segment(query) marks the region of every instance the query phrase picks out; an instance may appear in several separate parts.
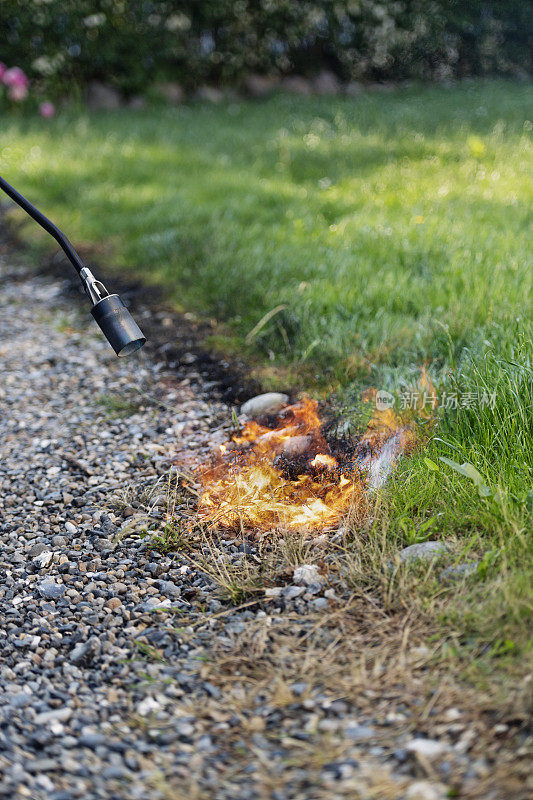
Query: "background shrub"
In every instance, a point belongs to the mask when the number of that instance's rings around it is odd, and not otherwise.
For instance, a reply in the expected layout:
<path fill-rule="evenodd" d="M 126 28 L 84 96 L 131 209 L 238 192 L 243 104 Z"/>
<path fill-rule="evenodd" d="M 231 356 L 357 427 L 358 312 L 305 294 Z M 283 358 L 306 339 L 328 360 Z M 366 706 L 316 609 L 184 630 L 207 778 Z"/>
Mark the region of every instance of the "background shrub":
<path fill-rule="evenodd" d="M 327 0 L 109 0 L 2 0 L 0 7 L 0 61 L 21 66 L 33 78 L 60 93 L 96 80 L 112 83 L 127 94 L 142 91 L 156 79 L 178 80 L 190 90 L 203 83 L 237 84 L 252 72 L 271 74 L 313 74 L 326 67 L 344 80 L 427 79 L 493 73 L 517 75 L 532 72 L 533 5 L 519 0 Z"/>

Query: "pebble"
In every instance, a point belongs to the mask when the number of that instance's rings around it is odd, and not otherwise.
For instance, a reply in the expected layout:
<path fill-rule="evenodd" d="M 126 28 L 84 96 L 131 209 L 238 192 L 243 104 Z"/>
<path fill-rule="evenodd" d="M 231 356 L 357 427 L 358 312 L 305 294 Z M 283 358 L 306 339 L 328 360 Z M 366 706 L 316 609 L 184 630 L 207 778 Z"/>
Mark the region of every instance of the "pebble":
<path fill-rule="evenodd" d="M 149 714 L 159 710 L 161 705 L 152 697 L 148 696 L 142 701 L 138 704 L 137 709 L 137 713 L 142 716 L 146 716 Z"/>
<path fill-rule="evenodd" d="M 48 711 L 38 714 L 35 719 L 35 724 L 39 726 L 41 725 L 46 726 L 53 722 L 66 722 L 71 716 L 73 711 L 69 708 L 60 708 L 60 709 Z"/>
<path fill-rule="evenodd" d="M 252 418 L 270 414 L 277 414 L 289 401 L 288 395 L 282 393 L 270 392 L 255 396 L 244 403 L 241 407 L 240 413 Z"/>
<path fill-rule="evenodd" d="M 100 652 L 101 647 L 99 639 L 93 636 L 85 642 L 77 644 L 70 653 L 69 659 L 71 663 L 77 665 L 90 663 L 97 657 Z"/>
<path fill-rule="evenodd" d="M 376 734 L 376 730 L 369 726 L 365 726 L 354 723 L 348 723 L 344 730 L 344 735 L 345 737 L 354 741 L 360 741 L 375 738 Z"/>
<path fill-rule="evenodd" d="M 441 755 L 448 750 L 447 745 L 439 741 L 422 738 L 416 738 L 406 743 L 405 748 L 406 750 L 425 757 L 428 758 L 433 758 Z"/>
<path fill-rule="evenodd" d="M 297 436 L 292 436 L 283 442 L 281 450 L 281 454 L 286 458 L 293 458 L 302 454 L 306 451 L 312 442 L 311 437 L 306 435 L 301 435 Z"/>
<path fill-rule="evenodd" d="M 448 787 L 441 783 L 436 783 L 425 780 L 420 780 L 411 784 L 408 789 L 405 796 L 405 800 L 445 800 L 450 796 L 449 794 Z"/>
<path fill-rule="evenodd" d="M 480 562 L 473 562 L 458 565 L 454 567 L 448 567 L 442 571 L 441 578 L 446 578 L 458 580 L 469 577 L 476 574 Z"/>
<path fill-rule="evenodd" d="M 50 565 L 53 557 L 53 552 L 44 550 L 33 558 L 32 561 L 35 566 L 39 568 L 44 568 Z"/>
<path fill-rule="evenodd" d="M 172 599 L 178 599 L 181 594 L 181 589 L 175 584 L 169 581 L 164 580 L 160 580 L 158 585 L 161 593 L 168 597 Z"/>
<path fill-rule="evenodd" d="M 38 556 L 42 553 L 47 550 L 47 545 L 41 542 L 38 542 L 31 547 L 28 552 L 28 556 L 32 559 Z"/>
<path fill-rule="evenodd" d="M 441 557 L 447 553 L 448 549 L 444 543 L 440 541 L 426 541 L 411 545 L 401 550 L 399 553 L 400 560 L 405 563 L 410 563 L 419 560 L 433 560 Z"/>
<path fill-rule="evenodd" d="M 62 598 L 66 590 L 65 586 L 61 584 L 58 584 L 52 581 L 47 581 L 40 584 L 38 588 L 41 596 L 47 599 L 53 600 Z"/>
<path fill-rule="evenodd" d="M 308 683 L 302 682 L 297 682 L 290 685 L 292 693 L 299 697 L 302 695 L 308 687 Z"/>
<path fill-rule="evenodd" d="M 301 596 L 305 591 L 305 587 L 293 585 L 288 586 L 283 588 L 282 592 L 282 596 L 287 600 L 292 600 L 297 598 Z"/>
<path fill-rule="evenodd" d="M 295 567 L 293 574 L 293 583 L 300 586 L 310 586 L 313 584 L 322 584 L 324 580 L 322 575 L 320 574 L 318 566 L 311 564 L 306 564 Z"/>
<path fill-rule="evenodd" d="M 274 598 L 278 598 L 282 595 L 283 589 L 283 587 L 269 587 L 265 588 L 264 593 L 265 597 Z"/>

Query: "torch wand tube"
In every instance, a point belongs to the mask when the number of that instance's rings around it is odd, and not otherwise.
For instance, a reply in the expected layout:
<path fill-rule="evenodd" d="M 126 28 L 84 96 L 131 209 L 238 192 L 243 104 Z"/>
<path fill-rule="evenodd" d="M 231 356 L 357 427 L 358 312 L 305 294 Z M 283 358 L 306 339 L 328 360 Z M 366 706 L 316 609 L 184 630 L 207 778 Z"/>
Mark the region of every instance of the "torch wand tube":
<path fill-rule="evenodd" d="M 91 311 L 92 315 L 118 356 L 122 357 L 131 354 L 143 346 L 146 341 L 144 336 L 119 296 L 115 294 L 110 295 L 101 282 L 96 279 L 90 270 L 85 265 L 68 239 L 59 228 L 4 179 L 0 175 L 0 188 L 31 217 L 56 240 L 78 273 L 87 294 L 93 304 Z"/>
<path fill-rule="evenodd" d="M 4 179 L 0 175 L 0 188 L 41 226 L 51 235 L 55 238 L 58 243 L 65 253 L 72 264 L 79 273 L 84 266 L 83 262 L 66 236 L 41 212 L 11 185 Z"/>

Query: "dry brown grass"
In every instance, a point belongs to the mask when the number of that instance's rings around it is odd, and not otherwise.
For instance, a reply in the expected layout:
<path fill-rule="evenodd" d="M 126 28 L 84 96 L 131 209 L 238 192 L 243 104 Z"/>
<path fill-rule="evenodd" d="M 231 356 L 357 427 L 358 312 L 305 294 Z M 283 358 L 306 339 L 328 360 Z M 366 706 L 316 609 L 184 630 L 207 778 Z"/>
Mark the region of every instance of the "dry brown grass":
<path fill-rule="evenodd" d="M 319 705 L 306 713 L 294 710 L 315 696 L 346 701 L 357 719 L 368 719 L 376 729 L 375 743 L 392 752 L 404 736 L 420 735 L 462 743 L 471 760 L 483 758 L 500 766 L 474 785 L 459 767 L 448 788 L 459 791 L 461 797 L 482 798 L 480 785 L 498 790 L 496 797 L 522 796 L 507 793 L 526 779 L 527 753 L 519 749 L 516 734 L 527 724 L 532 682 L 524 681 L 511 689 L 508 682 L 493 682 L 483 691 L 465 682 L 456 662 L 447 664 L 437 658 L 440 644 L 428 648 L 428 623 L 415 612 L 390 614 L 360 595 L 330 608 L 328 612 L 311 616 L 265 613 L 246 624 L 246 631 L 219 642 L 216 637 L 218 625 L 210 625 L 214 635 L 200 674 L 221 690 L 220 699 L 195 701 L 191 708 L 208 731 L 215 723 L 234 722 L 222 732 L 223 745 L 235 769 L 254 763 L 258 797 L 270 798 L 273 787 L 288 786 L 289 796 L 297 796 L 301 771 L 305 770 L 314 793 L 304 795 L 319 800 L 330 797 L 377 798 L 401 798 L 407 782 L 338 731 L 323 732 L 318 725 L 323 716 Z M 359 767 L 344 780 L 329 786 L 323 772 L 324 765 L 356 758 Z M 253 741 L 257 735 L 265 737 L 287 754 L 279 764 L 267 762 L 260 746 Z M 440 779 L 435 765 L 417 757 L 414 775 L 434 781 Z M 293 735 L 292 722 L 301 717 L 305 739 Z M 269 726 L 264 709 L 279 715 L 277 725 Z M 291 685 L 304 681 L 308 688 L 296 696 Z M 458 719 L 450 717 L 450 709 L 457 709 Z M 225 621 L 222 613 L 216 622 Z"/>
<path fill-rule="evenodd" d="M 526 779 L 526 758 L 516 739 L 531 718 L 532 703 L 531 659 L 499 663 L 484 657 L 482 643 L 465 643 L 463 625 L 454 626 L 444 614 L 452 597 L 459 609 L 462 595 L 471 599 L 477 589 L 461 579 L 448 586 L 440 578 L 441 562 L 401 565 L 391 538 L 387 516 L 376 498 L 372 525 L 348 519 L 337 536 L 275 531 L 258 538 L 253 555 L 230 556 L 214 532 L 199 527 L 186 529 L 179 556 L 210 578 L 220 597 L 234 605 L 211 616 L 194 610 L 180 624 L 211 633 L 199 674 L 220 690 L 220 697 L 179 701 L 183 713 L 192 712 L 206 733 L 221 726 L 215 737 L 224 750 L 228 766 L 221 776 L 224 785 L 239 785 L 240 769 L 253 763 L 257 798 L 271 798 L 274 788 L 286 787 L 288 795 L 312 798 L 402 798 L 406 783 L 355 743 L 344 738 L 341 730 L 326 733 L 320 729 L 321 712 L 294 710 L 317 696 L 345 701 L 356 719 L 369 720 L 376 729 L 375 743 L 392 752 L 407 736 L 422 735 L 462 743 L 471 760 L 482 759 L 497 765 L 473 785 L 459 769 L 448 788 L 466 798 L 481 800 L 490 789 L 499 792 L 496 797 L 521 797 L 516 788 Z M 294 567 L 303 563 L 317 563 L 334 593 L 325 612 L 301 614 L 277 608 L 264 594 L 265 587 L 291 584 Z M 166 776 L 166 786 L 177 796 L 201 797 L 203 756 L 191 753 L 195 766 L 186 777 Z M 236 606 L 262 609 L 239 635 L 225 635 L 223 625 Z M 179 502 L 173 500 L 182 491 L 178 482 L 168 484 L 162 519 L 154 523 L 153 536 L 164 536 L 169 516 L 179 516 Z M 360 766 L 344 780 L 328 786 L 323 765 L 355 758 Z M 286 755 L 275 764 L 265 761 L 264 749 L 254 740 L 264 736 Z M 439 781 L 435 766 L 418 757 L 414 766 L 416 777 Z M 303 719 L 305 737 L 295 736 L 291 726 L 294 717 Z M 270 726 L 265 708 L 279 716 L 280 721 Z M 292 684 L 305 682 L 308 688 L 295 694 Z M 452 708 L 460 714 L 457 722 L 447 716 Z M 306 771 L 308 784 L 304 787 L 299 776 Z"/>

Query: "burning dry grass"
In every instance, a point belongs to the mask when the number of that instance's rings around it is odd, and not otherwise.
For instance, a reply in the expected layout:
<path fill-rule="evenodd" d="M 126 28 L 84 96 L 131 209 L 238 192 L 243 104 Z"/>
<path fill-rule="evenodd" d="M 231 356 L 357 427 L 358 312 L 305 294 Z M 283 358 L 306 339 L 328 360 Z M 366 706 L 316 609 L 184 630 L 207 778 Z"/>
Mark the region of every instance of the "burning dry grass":
<path fill-rule="evenodd" d="M 343 440 L 326 437 L 316 401 L 305 398 L 294 405 L 288 405 L 274 418 L 246 421 L 241 432 L 220 448 L 220 453 L 212 464 L 199 470 L 198 475 L 202 487 L 198 505 L 198 520 L 214 528 L 246 529 L 263 531 L 274 528 L 285 530 L 332 530 L 345 515 L 364 518 L 368 512 L 367 489 L 376 487 L 400 454 L 413 445 L 415 438 L 410 428 L 390 410 L 374 412 L 366 431 L 358 440 Z"/>
<path fill-rule="evenodd" d="M 166 485 L 160 480 L 155 487 L 144 487 L 134 502 L 137 487 L 123 492 L 123 496 L 112 501 L 119 510 L 133 502 L 139 510 L 121 532 L 127 534 L 145 524 L 147 531 L 153 527 L 154 518 L 163 518 L 165 525 L 160 544 L 167 540 L 167 549 L 178 549 L 208 530 L 210 534 L 233 532 L 259 541 L 272 533 L 283 536 L 286 532 L 311 537 L 332 534 L 343 524 L 345 528 L 361 528 L 370 517 L 374 491 L 383 484 L 401 455 L 414 449 L 418 440 L 415 424 L 408 416 L 396 414 L 391 408 L 382 409 L 375 407 L 364 432 L 357 436 L 337 436 L 336 425 L 321 418 L 317 401 L 305 397 L 293 404 L 287 404 L 275 415 L 264 414 L 260 419 L 240 419 L 240 429 L 212 455 L 209 463 L 199 463 L 190 455 L 181 456 L 177 466 L 170 471 Z M 423 370 L 419 386 L 433 388 Z M 376 392 L 371 389 L 363 400 L 375 404 Z"/>

